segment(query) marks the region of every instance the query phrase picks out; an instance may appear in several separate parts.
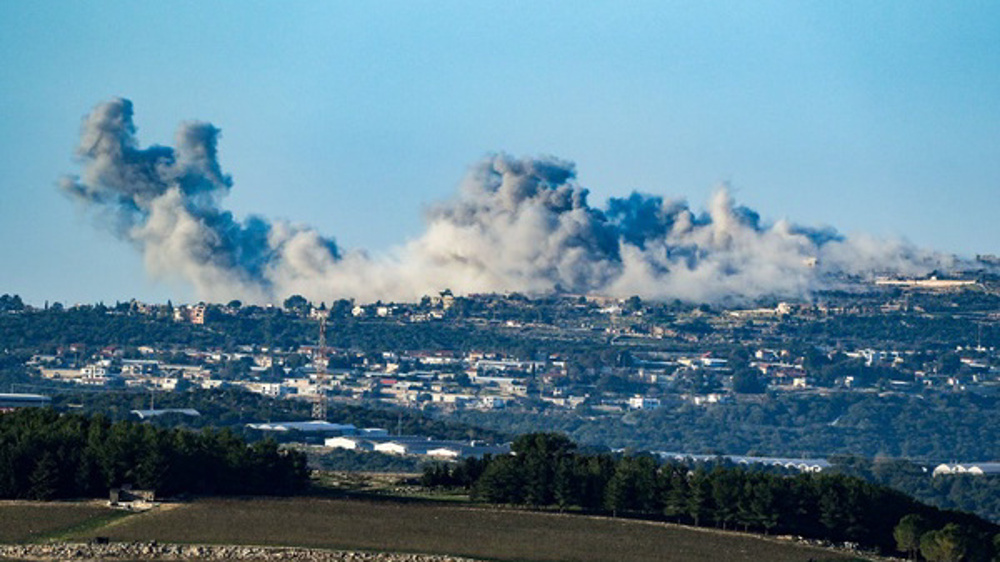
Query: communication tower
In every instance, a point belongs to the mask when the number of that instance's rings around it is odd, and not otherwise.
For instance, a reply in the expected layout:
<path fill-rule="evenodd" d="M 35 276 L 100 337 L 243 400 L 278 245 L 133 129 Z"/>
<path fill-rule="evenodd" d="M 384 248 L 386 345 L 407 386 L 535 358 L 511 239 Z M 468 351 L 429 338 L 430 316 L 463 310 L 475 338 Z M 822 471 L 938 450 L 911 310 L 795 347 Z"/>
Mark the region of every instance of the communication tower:
<path fill-rule="evenodd" d="M 316 420 L 327 420 L 327 397 L 325 385 L 326 379 L 326 362 L 327 358 L 326 349 L 326 318 L 325 316 L 320 319 L 319 338 L 318 345 L 314 357 L 314 364 L 316 371 L 317 393 L 313 403 L 311 417 Z"/>

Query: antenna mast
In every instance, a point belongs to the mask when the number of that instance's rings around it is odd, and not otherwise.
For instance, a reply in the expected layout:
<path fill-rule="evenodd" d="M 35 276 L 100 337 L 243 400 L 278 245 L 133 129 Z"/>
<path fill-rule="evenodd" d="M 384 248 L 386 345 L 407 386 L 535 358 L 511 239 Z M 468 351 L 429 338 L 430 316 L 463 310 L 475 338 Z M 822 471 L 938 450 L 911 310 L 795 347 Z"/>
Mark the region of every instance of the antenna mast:
<path fill-rule="evenodd" d="M 317 349 L 314 355 L 314 364 L 316 371 L 317 391 L 318 393 L 313 403 L 311 417 L 316 420 L 327 420 L 327 398 L 325 385 L 326 379 L 326 317 L 324 316 L 320 319 L 319 338 Z"/>

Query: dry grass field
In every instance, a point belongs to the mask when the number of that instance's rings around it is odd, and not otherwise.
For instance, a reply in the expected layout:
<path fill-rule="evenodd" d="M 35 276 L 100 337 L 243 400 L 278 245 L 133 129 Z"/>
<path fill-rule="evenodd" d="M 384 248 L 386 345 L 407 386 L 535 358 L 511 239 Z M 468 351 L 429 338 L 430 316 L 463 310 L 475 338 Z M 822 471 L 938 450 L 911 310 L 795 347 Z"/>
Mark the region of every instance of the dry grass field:
<path fill-rule="evenodd" d="M 119 513 L 95 503 L 0 501 L 0 543 L 20 543 L 36 541 L 56 535 L 78 531 L 86 532 L 86 529 L 93 525 L 99 526 L 111 518 L 115 517 Z"/>
<path fill-rule="evenodd" d="M 491 560 L 600 561 L 615 560 L 696 562 L 841 560 L 849 558 L 835 552 L 737 534 L 692 529 L 684 527 L 614 519 L 463 507 L 439 504 L 333 499 L 298 498 L 294 499 L 208 499 L 127 517 L 109 526 L 77 534 L 78 539 L 99 535 L 120 541 L 156 540 L 163 542 L 304 546 L 343 549 L 451 554 Z"/>

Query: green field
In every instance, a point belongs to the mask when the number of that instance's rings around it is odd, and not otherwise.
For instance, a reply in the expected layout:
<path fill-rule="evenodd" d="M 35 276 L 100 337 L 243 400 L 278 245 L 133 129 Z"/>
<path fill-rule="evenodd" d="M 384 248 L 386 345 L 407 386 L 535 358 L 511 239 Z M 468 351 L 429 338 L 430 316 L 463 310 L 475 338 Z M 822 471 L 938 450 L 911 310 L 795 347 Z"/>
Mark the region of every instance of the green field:
<path fill-rule="evenodd" d="M 36 541 L 73 533 L 86 532 L 94 526 L 100 527 L 106 522 L 117 517 L 120 513 L 95 503 L 0 501 L 0 543 L 23 543 Z"/>
<path fill-rule="evenodd" d="M 734 533 L 723 533 L 671 525 L 616 519 L 467 507 L 440 504 L 334 499 L 298 498 L 294 499 L 206 499 L 136 515 L 118 521 L 109 526 L 77 533 L 75 539 L 104 535 L 116 541 L 155 541 L 177 543 L 252 544 L 316 547 L 338 549 L 450 554 L 493 560 L 568 560 L 591 561 L 619 560 L 652 561 L 775 561 L 840 560 L 850 558 L 835 552 Z"/>

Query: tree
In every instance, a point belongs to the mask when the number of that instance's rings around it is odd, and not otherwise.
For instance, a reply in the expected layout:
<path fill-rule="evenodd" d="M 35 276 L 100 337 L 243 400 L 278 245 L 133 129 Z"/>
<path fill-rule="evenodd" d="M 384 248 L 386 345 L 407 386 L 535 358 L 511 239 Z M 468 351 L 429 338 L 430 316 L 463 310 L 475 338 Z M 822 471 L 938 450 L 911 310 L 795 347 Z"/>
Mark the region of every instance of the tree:
<path fill-rule="evenodd" d="M 742 394 L 761 394 L 765 392 L 767 387 L 766 382 L 761 379 L 754 370 L 747 368 L 741 368 L 733 375 L 733 391 Z"/>
<path fill-rule="evenodd" d="M 354 305 L 353 301 L 345 299 L 337 299 L 331 306 L 330 310 L 332 318 L 342 318 L 350 316 Z"/>
<path fill-rule="evenodd" d="M 714 517 L 717 523 L 721 524 L 723 529 L 726 529 L 728 524 L 732 523 L 737 519 L 742 480 L 746 480 L 745 473 L 719 467 L 711 473 L 711 492 L 712 502 L 715 507 L 715 513 Z"/>
<path fill-rule="evenodd" d="M 524 478 L 516 457 L 510 456 L 503 456 L 495 459 L 491 462 L 473 487 L 472 494 L 474 498 L 482 499 L 491 503 L 502 503 L 517 504 L 522 503 L 523 499 Z"/>
<path fill-rule="evenodd" d="M 630 313 L 634 313 L 642 310 L 643 303 L 640 297 L 636 295 L 634 295 L 626 300 L 623 308 Z"/>
<path fill-rule="evenodd" d="M 59 466 L 53 454 L 45 452 L 38 461 L 30 477 L 30 488 L 28 494 L 30 498 L 38 500 L 47 500 L 55 498 L 57 494 L 59 486 Z"/>
<path fill-rule="evenodd" d="M 749 517 L 743 520 L 745 527 L 750 523 L 758 525 L 763 528 L 766 535 L 777 526 L 783 511 L 779 501 L 778 495 L 780 480 L 770 475 L 760 475 L 752 481 L 748 481 L 743 492 L 750 495 L 749 499 L 744 502 L 748 507 Z"/>
<path fill-rule="evenodd" d="M 555 470 L 561 458 L 571 453 L 576 448 L 575 444 L 564 435 L 553 433 L 533 433 L 518 437 L 513 443 L 511 448 L 519 462 L 525 483 L 525 495 L 524 500 L 531 505 L 548 505 L 554 502 L 553 485 L 555 478 Z"/>
<path fill-rule="evenodd" d="M 960 356 L 955 352 L 948 352 L 941 355 L 936 363 L 937 372 L 945 374 L 956 374 L 961 369 L 962 365 Z"/>
<path fill-rule="evenodd" d="M 561 511 L 571 506 L 583 504 L 583 479 L 579 469 L 579 462 L 576 456 L 563 456 L 559 461 L 555 471 L 553 489 L 554 498 Z"/>
<path fill-rule="evenodd" d="M 582 478 L 582 508 L 594 510 L 599 509 L 603 506 L 606 484 L 611 478 L 615 470 L 615 461 L 610 455 L 598 455 L 594 456 L 578 456 Z"/>
<path fill-rule="evenodd" d="M 605 508 L 611 511 L 613 516 L 617 517 L 619 511 L 626 511 L 634 500 L 632 487 L 629 481 L 630 476 L 625 468 L 624 463 L 620 461 L 614 474 L 605 487 Z"/>
<path fill-rule="evenodd" d="M 968 548 L 968 536 L 964 529 L 954 523 L 949 523 L 939 530 L 926 532 L 920 537 L 920 552 L 929 562 L 960 562 L 965 555 Z"/>
<path fill-rule="evenodd" d="M 284 301 L 283 306 L 285 310 L 298 312 L 301 313 L 306 311 L 309 306 L 309 301 L 303 296 L 297 294 L 289 297 Z"/>
<path fill-rule="evenodd" d="M 448 465 L 441 462 L 426 463 L 420 480 L 421 486 L 429 488 L 445 486 L 449 486 L 453 484 L 451 473 Z"/>
<path fill-rule="evenodd" d="M 923 517 L 918 514 L 908 514 L 901 519 L 893 531 L 893 535 L 896 541 L 897 547 L 900 551 L 905 552 L 911 559 L 915 559 L 917 553 L 920 549 L 920 541 L 921 537 L 927 530 L 927 522 Z"/>
<path fill-rule="evenodd" d="M 712 493 L 711 486 L 708 476 L 702 469 L 699 469 L 689 475 L 688 480 L 687 510 L 687 514 L 693 521 L 695 526 L 700 526 L 705 518 L 709 517 L 712 513 L 711 498 Z"/>
<path fill-rule="evenodd" d="M 686 467 L 675 465 L 669 465 L 660 472 L 660 482 L 661 502 L 665 516 L 672 519 L 679 518 L 687 513 L 687 497 L 688 483 Z"/>
<path fill-rule="evenodd" d="M 25 307 L 24 303 L 19 295 L 11 295 L 5 294 L 0 297 L 0 312 L 17 312 L 22 311 Z"/>
<path fill-rule="evenodd" d="M 622 511 L 627 511 L 644 513 L 657 510 L 656 478 L 657 467 L 654 460 L 648 456 L 632 457 L 627 456 L 620 459 L 616 465 L 614 473 L 608 482 L 605 489 L 605 507 L 610 510 L 616 515 Z"/>
<path fill-rule="evenodd" d="M 294 370 L 304 366 L 310 362 L 307 357 L 301 354 L 296 353 L 292 353 L 285 357 L 284 365 Z"/>

